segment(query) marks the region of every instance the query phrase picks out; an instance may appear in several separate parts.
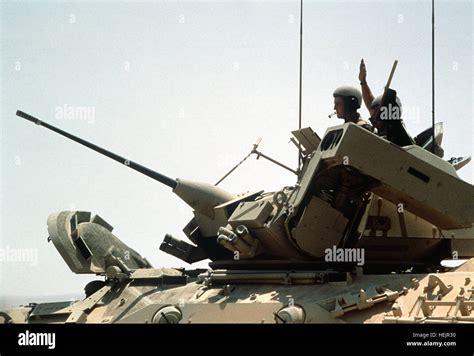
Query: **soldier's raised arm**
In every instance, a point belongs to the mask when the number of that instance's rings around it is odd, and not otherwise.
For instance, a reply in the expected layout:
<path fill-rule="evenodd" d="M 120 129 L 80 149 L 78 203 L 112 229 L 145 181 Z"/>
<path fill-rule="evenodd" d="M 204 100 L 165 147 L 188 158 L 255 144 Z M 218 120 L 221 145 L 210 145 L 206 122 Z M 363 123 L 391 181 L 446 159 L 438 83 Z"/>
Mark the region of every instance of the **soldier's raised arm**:
<path fill-rule="evenodd" d="M 367 80 L 366 82 L 367 72 L 366 67 L 363 59 L 361 59 L 359 74 L 359 77 L 363 99 L 363 100 L 371 116 L 375 115 L 375 110 L 372 109 L 372 101 L 374 100 L 374 96 L 371 91 L 370 87 L 368 85 Z"/>

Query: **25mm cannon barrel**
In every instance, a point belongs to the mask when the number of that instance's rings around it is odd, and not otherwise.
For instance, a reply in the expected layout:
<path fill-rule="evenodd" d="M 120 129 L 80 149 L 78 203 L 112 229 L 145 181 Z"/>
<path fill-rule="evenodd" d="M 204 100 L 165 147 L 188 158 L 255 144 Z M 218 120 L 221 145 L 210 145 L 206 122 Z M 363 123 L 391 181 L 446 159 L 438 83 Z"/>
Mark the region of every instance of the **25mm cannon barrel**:
<path fill-rule="evenodd" d="M 97 152 L 129 167 L 143 174 L 172 188 L 174 193 L 178 196 L 196 211 L 214 219 L 213 207 L 236 198 L 233 194 L 211 184 L 203 182 L 199 182 L 181 179 L 173 179 L 150 169 L 116 154 L 71 134 L 49 124 L 37 118 L 18 110 L 16 115 L 36 124 L 44 127 L 72 140 Z"/>
<path fill-rule="evenodd" d="M 17 110 L 16 115 L 29 121 L 46 128 L 72 140 L 97 152 L 129 167 L 141 173 L 174 189 L 175 189 L 178 184 L 176 180 L 159 173 L 137 163 L 116 154 L 94 144 L 62 130 L 20 110 Z"/>

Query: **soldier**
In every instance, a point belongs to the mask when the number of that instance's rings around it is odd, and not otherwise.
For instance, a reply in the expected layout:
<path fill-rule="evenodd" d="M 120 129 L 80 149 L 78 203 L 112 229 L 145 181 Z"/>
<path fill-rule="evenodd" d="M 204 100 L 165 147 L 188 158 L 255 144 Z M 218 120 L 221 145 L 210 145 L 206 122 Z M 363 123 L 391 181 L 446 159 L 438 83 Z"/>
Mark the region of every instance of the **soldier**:
<path fill-rule="evenodd" d="M 371 116 L 371 118 L 375 118 L 375 114 L 376 115 L 381 103 L 382 94 L 375 98 L 366 80 L 367 74 L 365 63 L 363 59 L 361 59 L 359 75 L 360 85 L 361 85 L 363 101 Z M 396 100 L 390 113 L 391 116 L 390 119 L 397 119 L 401 120 L 401 112 L 402 108 L 400 100 L 397 96 Z"/>
<path fill-rule="evenodd" d="M 389 104 L 380 108 L 382 100 L 382 94 L 374 98 L 374 97 L 366 80 L 367 72 L 365 64 L 363 59 L 361 59 L 359 77 L 364 102 L 371 116 L 370 120 L 376 130 L 377 134 L 400 146 L 404 146 L 414 144 L 413 140 L 408 134 L 401 117 L 402 111 L 402 107 L 400 99 L 396 96 L 396 92 L 390 89 L 393 94 L 393 98 Z"/>
<path fill-rule="evenodd" d="M 352 122 L 365 128 L 370 131 L 373 131 L 372 126 L 365 120 L 361 119 L 360 115 L 357 111 L 361 105 L 362 97 L 361 92 L 357 89 L 353 87 L 349 86 L 341 86 L 336 89 L 333 94 L 334 98 L 334 109 L 338 118 L 344 119 L 345 123 Z"/>

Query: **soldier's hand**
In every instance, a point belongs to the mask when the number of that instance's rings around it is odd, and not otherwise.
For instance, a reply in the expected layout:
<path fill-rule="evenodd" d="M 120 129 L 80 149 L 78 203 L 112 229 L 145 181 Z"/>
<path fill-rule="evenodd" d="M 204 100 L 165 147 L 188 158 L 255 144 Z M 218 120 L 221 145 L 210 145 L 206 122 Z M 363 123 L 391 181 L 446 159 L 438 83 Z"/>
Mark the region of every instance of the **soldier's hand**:
<path fill-rule="evenodd" d="M 366 80 L 367 73 L 365 64 L 363 59 L 361 59 L 359 74 L 359 79 L 361 82 L 365 82 Z"/>

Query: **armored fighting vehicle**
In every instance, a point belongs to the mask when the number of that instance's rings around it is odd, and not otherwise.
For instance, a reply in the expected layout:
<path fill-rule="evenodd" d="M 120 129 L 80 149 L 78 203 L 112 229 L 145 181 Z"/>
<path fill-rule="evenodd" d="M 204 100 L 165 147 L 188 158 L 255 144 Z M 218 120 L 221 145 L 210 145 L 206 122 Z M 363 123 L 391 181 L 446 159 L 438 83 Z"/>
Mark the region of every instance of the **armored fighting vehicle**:
<path fill-rule="evenodd" d="M 296 182 L 275 192 L 260 191 L 234 194 L 211 184 L 182 179 L 173 179 L 61 130 L 19 110 L 18 116 L 56 132 L 147 176 L 167 186 L 193 210 L 194 218 L 182 229 L 188 242 L 166 234 L 159 249 L 190 264 L 209 259 L 209 269 L 189 269 L 157 268 L 113 234 L 113 226 L 102 217 L 85 211 L 64 211 L 50 215 L 47 221 L 49 239 L 73 273 L 98 275 L 99 279 L 86 285 L 86 298 L 74 302 L 32 303 L 0 313 L 3 323 L 474 323 L 474 187 L 458 177 L 457 172 L 470 158 L 443 160 L 441 147 L 442 125 L 438 124 L 414 138 L 413 144 L 401 147 L 353 123 L 328 128 L 321 140 L 310 127 L 293 131 L 293 140 L 299 148 L 301 164 Z M 467 260 L 458 267 L 445 267 L 440 262 L 447 259 Z M 260 155 L 256 144 L 252 152 Z"/>

